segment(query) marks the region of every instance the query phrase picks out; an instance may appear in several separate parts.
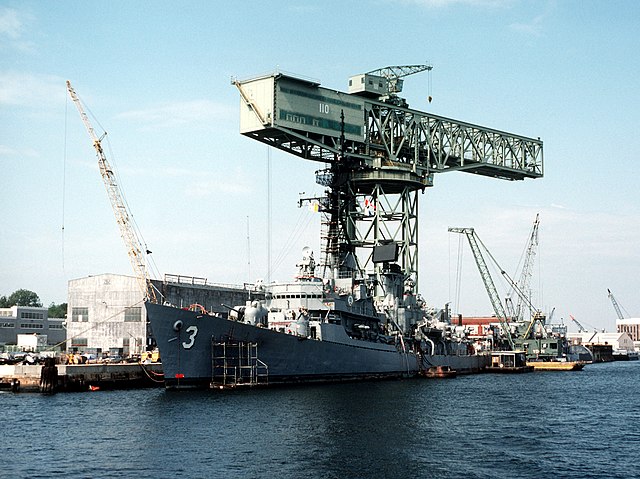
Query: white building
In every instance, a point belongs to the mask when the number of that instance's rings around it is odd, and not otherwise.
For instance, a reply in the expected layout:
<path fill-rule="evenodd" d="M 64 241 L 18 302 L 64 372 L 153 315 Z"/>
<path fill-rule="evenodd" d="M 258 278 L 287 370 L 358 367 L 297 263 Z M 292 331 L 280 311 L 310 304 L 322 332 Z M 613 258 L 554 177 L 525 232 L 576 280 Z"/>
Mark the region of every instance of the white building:
<path fill-rule="evenodd" d="M 144 296 L 135 277 L 111 274 L 102 274 L 68 281 L 68 292 L 67 351 L 94 354 L 108 353 L 127 356 L 145 351 L 150 334 L 148 330 L 144 305 Z"/>
<path fill-rule="evenodd" d="M 619 350 L 634 351 L 634 343 L 630 336 L 625 332 L 610 333 L 602 332 L 583 332 L 581 333 L 570 333 L 566 336 L 573 342 L 584 346 L 593 345 L 611 345 L 613 350 L 614 351 Z"/>
<path fill-rule="evenodd" d="M 625 319 L 620 319 L 616 320 L 616 328 L 619 333 L 624 332 L 628 334 L 634 342 L 640 341 L 640 318 L 629 318 Z"/>
<path fill-rule="evenodd" d="M 143 352 L 152 348 L 155 344 L 152 331 L 147 321 L 144 303 L 144 295 L 135 277 L 115 274 L 102 274 L 68 281 L 67 351 L 99 355 L 107 353 L 125 357 Z M 162 300 L 179 307 L 187 307 L 196 303 L 220 314 L 226 314 L 229 310 L 222 305 L 244 305 L 248 299 L 264 299 L 264 293 L 252 291 L 243 287 L 211 284 L 204 278 L 174 275 L 166 275 L 164 281 L 152 280 Z"/>

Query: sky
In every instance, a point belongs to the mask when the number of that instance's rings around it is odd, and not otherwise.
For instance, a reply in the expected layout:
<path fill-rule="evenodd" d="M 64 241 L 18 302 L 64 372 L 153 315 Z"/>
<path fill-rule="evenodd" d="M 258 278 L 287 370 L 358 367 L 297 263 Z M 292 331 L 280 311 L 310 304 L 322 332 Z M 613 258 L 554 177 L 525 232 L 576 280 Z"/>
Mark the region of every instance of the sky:
<path fill-rule="evenodd" d="M 606 291 L 610 288 L 628 316 L 640 317 L 640 197 L 637 176 L 640 151 L 639 36 L 640 3 L 635 1 L 421 0 L 310 0 L 225 2 L 193 1 L 0 1 L 0 209 L 3 218 L 0 239 L 0 296 L 22 288 L 37 292 L 44 304 L 66 302 L 68 280 L 104 273 L 133 274 L 97 165 L 95 152 L 77 111 L 67 95 L 65 81 L 69 79 L 83 102 L 98 133 L 109 132 L 103 144 L 134 218 L 152 255 L 157 273 L 203 277 L 214 283 L 239 284 L 265 277 L 270 255 L 274 279 L 287 280 L 294 276 L 302 248 L 309 245 L 320 257 L 319 215 L 297 205 L 300 194 L 322 194 L 312 173 L 323 166 L 272 149 L 239 134 L 239 96 L 231 81 L 280 70 L 316 79 L 325 87 L 346 92 L 349 76 L 388 66 L 430 63 L 434 70 L 405 78 L 403 96 L 412 108 L 544 141 L 544 178 L 512 182 L 457 172 L 437 174 L 434 186 L 419 196 L 420 293 L 435 308 L 450 302 L 454 311 L 467 315 L 490 315 L 492 308 L 469 249 L 448 227 L 472 227 L 504 270 L 515 276 L 536 214 L 540 214 L 539 248 L 535 258 L 532 288 L 535 305 L 576 331 L 571 315 L 587 328 L 614 330 L 616 315 Z M 271 163 L 271 255 L 267 254 L 267 164 Z M 493 274 L 502 297 L 508 286 Z"/>

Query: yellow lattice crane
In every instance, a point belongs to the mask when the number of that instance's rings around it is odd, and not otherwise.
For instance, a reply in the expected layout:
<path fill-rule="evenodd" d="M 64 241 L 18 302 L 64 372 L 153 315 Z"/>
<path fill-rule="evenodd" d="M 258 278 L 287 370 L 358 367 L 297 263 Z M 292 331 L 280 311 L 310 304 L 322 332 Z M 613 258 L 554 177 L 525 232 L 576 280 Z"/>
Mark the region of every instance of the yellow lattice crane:
<path fill-rule="evenodd" d="M 145 295 L 145 299 L 155 303 L 157 299 L 156 290 L 149 276 L 146 255 L 150 253 L 143 245 L 132 222 L 132 217 L 124 200 L 116 179 L 114 172 L 103 151 L 102 142 L 106 133 L 102 137 L 98 138 L 83 108 L 79 98 L 71 85 L 70 81 L 66 81 L 67 89 L 71 98 L 75 104 L 92 141 L 97 154 L 100 173 L 107 191 L 121 235 L 127 249 L 128 256 L 141 289 Z"/>

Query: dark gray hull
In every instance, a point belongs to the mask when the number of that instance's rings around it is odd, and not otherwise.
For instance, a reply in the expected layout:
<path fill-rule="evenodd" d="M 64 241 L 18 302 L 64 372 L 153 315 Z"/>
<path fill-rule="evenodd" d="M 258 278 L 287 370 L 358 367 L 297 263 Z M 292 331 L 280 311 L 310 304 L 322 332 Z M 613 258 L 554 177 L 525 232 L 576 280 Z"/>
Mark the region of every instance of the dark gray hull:
<path fill-rule="evenodd" d="M 401 344 L 392 345 L 349 338 L 343 342 L 310 339 L 222 318 L 176 308 L 147 303 L 147 315 L 158 344 L 167 388 L 181 388 L 294 383 L 318 381 L 339 381 L 378 378 L 397 378 L 417 375 L 421 366 L 446 365 L 462 372 L 476 372 L 484 366 L 485 358 L 481 356 L 428 356 L 421 359 L 413 351 L 405 350 Z"/>

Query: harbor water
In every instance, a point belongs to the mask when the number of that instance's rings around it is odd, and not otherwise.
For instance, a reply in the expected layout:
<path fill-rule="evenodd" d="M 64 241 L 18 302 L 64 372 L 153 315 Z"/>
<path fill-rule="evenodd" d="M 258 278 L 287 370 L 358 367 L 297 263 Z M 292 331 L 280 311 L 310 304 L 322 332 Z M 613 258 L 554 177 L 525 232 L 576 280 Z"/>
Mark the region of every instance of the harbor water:
<path fill-rule="evenodd" d="M 0 393 L 0 421 L 3 433 L 0 477 L 39 478 L 183 477 L 188 478 L 488 478 L 621 478 L 640 477 L 637 453 L 640 442 L 640 361 L 589 365 L 581 372 L 546 372 L 510 375 L 486 374 L 436 380 L 420 379 L 227 391 L 173 392 L 157 389 L 63 393 L 53 395 Z"/>

